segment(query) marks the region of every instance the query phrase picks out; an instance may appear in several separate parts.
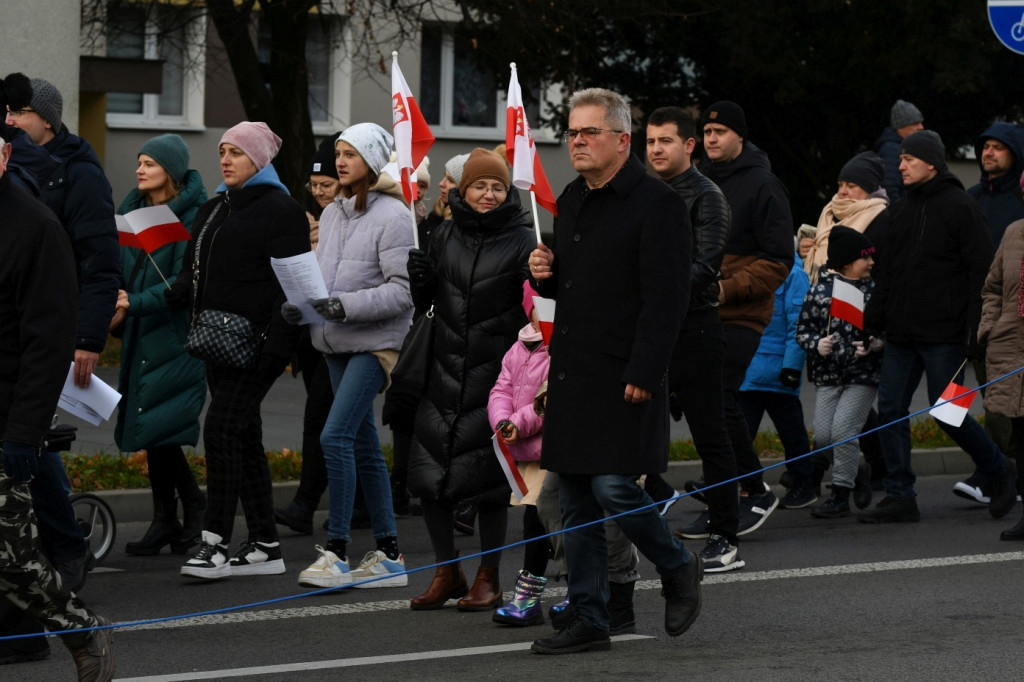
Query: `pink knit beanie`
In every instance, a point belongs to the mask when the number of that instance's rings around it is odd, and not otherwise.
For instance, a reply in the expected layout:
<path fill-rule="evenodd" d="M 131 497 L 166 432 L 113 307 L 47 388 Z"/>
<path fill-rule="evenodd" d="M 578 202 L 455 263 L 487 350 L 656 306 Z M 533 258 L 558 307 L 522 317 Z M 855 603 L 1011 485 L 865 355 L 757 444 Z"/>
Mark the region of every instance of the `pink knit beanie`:
<path fill-rule="evenodd" d="M 252 161 L 259 171 L 269 165 L 280 149 L 282 141 L 264 122 L 254 122 L 244 121 L 225 131 L 218 146 L 225 143 L 233 145 L 243 151 Z"/>

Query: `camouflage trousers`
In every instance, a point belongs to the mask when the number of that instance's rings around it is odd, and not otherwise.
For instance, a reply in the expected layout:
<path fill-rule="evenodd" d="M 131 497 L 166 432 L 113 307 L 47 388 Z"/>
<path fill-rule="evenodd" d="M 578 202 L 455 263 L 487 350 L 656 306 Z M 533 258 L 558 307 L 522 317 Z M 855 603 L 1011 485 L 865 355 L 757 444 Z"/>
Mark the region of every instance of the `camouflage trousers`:
<path fill-rule="evenodd" d="M 0 470 L 0 594 L 47 629 L 53 631 L 89 628 L 100 625 L 100 621 L 86 609 L 83 603 L 64 586 L 58 574 L 39 552 L 33 534 L 32 500 L 28 484 L 16 482 Z M 65 643 L 72 648 L 84 645 L 92 633 L 63 635 Z"/>

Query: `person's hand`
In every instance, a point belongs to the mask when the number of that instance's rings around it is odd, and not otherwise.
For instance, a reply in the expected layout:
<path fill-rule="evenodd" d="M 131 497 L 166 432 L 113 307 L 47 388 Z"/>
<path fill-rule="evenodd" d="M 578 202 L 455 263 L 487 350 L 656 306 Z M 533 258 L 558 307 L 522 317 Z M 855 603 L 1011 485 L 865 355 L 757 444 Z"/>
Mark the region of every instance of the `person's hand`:
<path fill-rule="evenodd" d="M 433 276 L 433 266 L 427 254 L 423 250 L 416 248 L 409 250 L 407 265 L 410 281 L 417 284 L 422 284 L 430 280 Z"/>
<path fill-rule="evenodd" d="M 863 341 L 854 341 L 850 344 L 854 347 L 854 354 L 855 358 L 862 358 L 866 356 L 870 353 L 870 349 L 866 347 Z"/>
<path fill-rule="evenodd" d="M 882 352 L 884 348 L 885 344 L 884 340 L 880 338 L 876 337 L 870 337 L 869 342 L 868 348 L 869 352 Z"/>
<path fill-rule="evenodd" d="M 39 472 L 39 449 L 30 445 L 6 440 L 2 444 L 2 465 L 5 474 L 18 482 L 30 482 Z"/>
<path fill-rule="evenodd" d="M 109 327 L 109 331 L 112 331 L 122 324 L 126 317 L 126 309 L 119 307 L 117 307 L 114 314 L 111 319 Z"/>
<path fill-rule="evenodd" d="M 984 344 L 979 343 L 975 341 L 966 345 L 965 350 L 965 355 L 968 360 L 975 361 L 979 361 L 984 360 L 986 348 Z"/>
<path fill-rule="evenodd" d="M 537 248 L 531 252 L 528 261 L 531 276 L 538 282 L 549 278 L 553 275 L 552 268 L 554 260 L 554 254 L 549 247 L 542 243 L 538 243 Z"/>
<path fill-rule="evenodd" d="M 800 239 L 798 246 L 798 252 L 801 258 L 805 259 L 811 248 L 814 246 L 815 240 L 812 238 L 805 237 L 805 238 Z"/>
<path fill-rule="evenodd" d="M 817 345 L 817 350 L 820 356 L 825 357 L 831 354 L 834 343 L 834 339 L 832 335 L 821 337 Z"/>
<path fill-rule="evenodd" d="M 798 389 L 801 384 L 801 374 L 800 370 L 791 368 L 783 368 L 780 372 L 779 379 L 781 384 L 785 387 L 791 389 Z"/>
<path fill-rule="evenodd" d="M 188 308 L 191 302 L 191 286 L 183 282 L 176 281 L 163 291 L 166 302 L 171 310 L 182 310 Z"/>
<path fill-rule="evenodd" d="M 499 432 L 504 442 L 509 445 L 513 445 L 518 441 L 519 435 L 518 428 L 509 420 L 502 420 L 498 425 Z"/>
<path fill-rule="evenodd" d="M 291 325 L 297 325 L 301 324 L 302 312 L 300 308 L 286 301 L 282 306 L 281 310 L 282 316 L 287 323 Z"/>
<path fill-rule="evenodd" d="M 339 321 L 345 318 L 346 314 L 341 302 L 341 299 L 336 297 L 314 299 L 311 303 L 312 307 L 326 320 L 335 320 Z"/>
<path fill-rule="evenodd" d="M 122 309 L 126 311 L 130 308 L 130 301 L 128 295 L 126 291 L 122 289 L 123 290 L 119 290 L 116 305 L 115 303 L 117 309 Z"/>
<path fill-rule="evenodd" d="M 75 385 L 81 388 L 88 388 L 93 374 L 98 363 L 99 353 L 80 349 L 76 349 L 74 356 L 74 381 Z"/>
<path fill-rule="evenodd" d="M 625 401 L 631 403 L 642 403 L 650 400 L 652 396 L 651 392 L 641 388 L 632 384 L 627 384 L 624 396 Z"/>

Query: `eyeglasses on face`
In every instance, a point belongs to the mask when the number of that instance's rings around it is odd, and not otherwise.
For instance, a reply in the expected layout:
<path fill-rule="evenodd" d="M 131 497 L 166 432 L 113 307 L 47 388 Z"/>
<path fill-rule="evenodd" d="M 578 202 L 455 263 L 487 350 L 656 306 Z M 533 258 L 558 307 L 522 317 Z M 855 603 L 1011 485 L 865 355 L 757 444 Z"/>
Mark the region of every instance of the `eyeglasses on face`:
<path fill-rule="evenodd" d="M 338 181 L 314 182 L 310 181 L 305 184 L 305 189 L 313 193 L 321 192 L 330 193 L 334 192 L 338 186 Z"/>
<path fill-rule="evenodd" d="M 482 194 L 485 194 L 489 192 L 495 196 L 507 194 L 508 189 L 502 185 L 491 186 L 482 184 L 474 184 L 469 186 L 469 189 L 471 189 Z"/>
<path fill-rule="evenodd" d="M 621 133 L 625 131 L 613 129 L 605 129 L 594 127 L 588 127 L 580 129 L 567 129 L 562 134 L 563 141 L 570 144 L 578 136 L 582 136 L 583 140 L 587 141 L 591 141 L 598 137 L 603 132 Z"/>
<path fill-rule="evenodd" d="M 15 118 L 19 118 L 23 117 L 28 114 L 36 111 L 29 107 L 25 107 L 17 109 L 12 109 L 7 106 L 6 110 L 9 115 Z"/>

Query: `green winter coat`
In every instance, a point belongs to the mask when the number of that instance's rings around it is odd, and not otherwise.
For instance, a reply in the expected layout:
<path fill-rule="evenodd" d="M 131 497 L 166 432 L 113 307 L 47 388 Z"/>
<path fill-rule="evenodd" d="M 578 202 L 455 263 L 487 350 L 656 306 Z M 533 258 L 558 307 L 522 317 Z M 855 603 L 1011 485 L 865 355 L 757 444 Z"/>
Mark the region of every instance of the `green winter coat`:
<path fill-rule="evenodd" d="M 172 283 L 180 270 L 188 241 L 169 243 L 153 252 L 151 261 L 140 248 L 120 247 L 124 283 L 130 303 L 123 329 L 119 391 L 122 395 L 115 432 L 115 439 L 122 453 L 166 445 L 194 445 L 198 442 L 199 418 L 206 396 L 205 364 L 184 351 L 184 344 L 189 328 L 188 310 L 172 311 L 167 307 L 163 292 L 167 287 L 163 278 Z M 197 209 L 208 199 L 200 175 L 196 170 L 188 170 L 180 194 L 168 205 L 190 231 Z M 147 206 L 137 189 L 133 189 L 118 209 L 120 215 Z M 129 282 L 141 254 L 143 259 L 134 279 Z"/>

